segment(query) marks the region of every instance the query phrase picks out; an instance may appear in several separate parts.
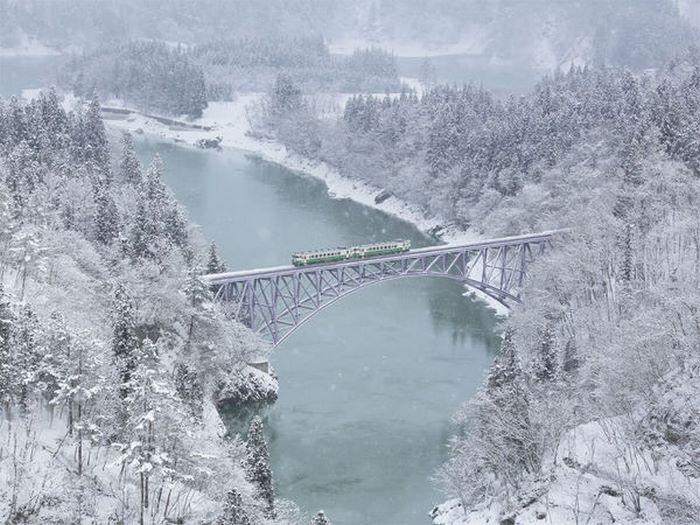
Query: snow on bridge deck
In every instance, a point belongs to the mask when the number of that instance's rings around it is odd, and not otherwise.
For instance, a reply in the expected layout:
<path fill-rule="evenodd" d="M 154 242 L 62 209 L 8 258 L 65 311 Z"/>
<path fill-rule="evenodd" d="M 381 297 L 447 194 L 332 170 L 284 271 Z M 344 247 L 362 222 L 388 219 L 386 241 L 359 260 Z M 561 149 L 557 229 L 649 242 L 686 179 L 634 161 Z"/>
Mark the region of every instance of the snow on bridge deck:
<path fill-rule="evenodd" d="M 259 278 L 276 276 L 322 268 L 336 268 L 355 265 L 359 262 L 374 262 L 402 260 L 424 255 L 434 255 L 464 250 L 477 250 L 490 247 L 514 246 L 532 242 L 536 242 L 549 239 L 555 235 L 567 232 L 569 230 L 551 230 L 538 233 L 519 235 L 473 242 L 439 245 L 413 249 L 397 254 L 351 259 L 329 263 L 320 263 L 301 266 L 288 265 L 203 275 L 202 277 L 210 286 L 254 277 Z"/>

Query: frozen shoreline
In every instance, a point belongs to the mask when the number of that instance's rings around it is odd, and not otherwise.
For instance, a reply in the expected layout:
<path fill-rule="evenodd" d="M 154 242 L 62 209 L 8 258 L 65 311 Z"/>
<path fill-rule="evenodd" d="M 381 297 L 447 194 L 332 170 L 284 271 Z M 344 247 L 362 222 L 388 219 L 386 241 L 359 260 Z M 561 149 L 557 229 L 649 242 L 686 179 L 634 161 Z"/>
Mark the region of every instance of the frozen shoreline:
<path fill-rule="evenodd" d="M 377 204 L 374 198 L 384 190 L 359 180 L 348 178 L 326 163 L 309 159 L 287 150 L 285 146 L 274 141 L 261 139 L 251 136 L 248 118 L 249 108 L 261 100 L 263 93 L 245 93 L 239 95 L 234 102 L 214 102 L 209 104 L 202 117 L 188 123 L 209 127 L 209 131 L 197 129 L 183 129 L 165 125 L 137 112 L 126 115 L 106 115 L 105 123 L 111 127 L 135 133 L 141 132 L 175 142 L 194 146 L 199 139 L 221 137 L 221 146 L 245 151 L 286 168 L 321 180 L 325 183 L 332 198 L 351 200 L 411 223 L 425 233 L 437 227 L 442 227 L 440 238 L 449 244 L 478 241 L 480 237 L 472 232 L 460 230 L 450 225 L 440 217 L 427 217 L 418 206 L 392 196 Z M 499 315 L 506 315 L 508 310 L 501 304 L 479 291 L 469 289 L 465 294 L 482 300 Z M 110 107 L 123 106 L 119 101 L 109 101 L 105 104 Z"/>

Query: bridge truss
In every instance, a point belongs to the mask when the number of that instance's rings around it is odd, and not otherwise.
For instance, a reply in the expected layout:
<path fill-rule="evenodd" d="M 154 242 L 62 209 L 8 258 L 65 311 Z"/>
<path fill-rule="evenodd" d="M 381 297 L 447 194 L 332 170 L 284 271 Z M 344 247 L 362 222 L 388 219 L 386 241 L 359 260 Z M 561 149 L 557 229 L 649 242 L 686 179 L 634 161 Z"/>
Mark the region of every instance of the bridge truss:
<path fill-rule="evenodd" d="M 373 284 L 399 278 L 432 276 L 450 278 L 485 293 L 507 306 L 520 300 L 522 287 L 530 262 L 549 248 L 556 231 L 465 244 L 438 246 L 416 249 L 399 254 L 299 267 L 289 266 L 207 275 L 203 277 L 214 292 L 215 301 L 220 303 L 226 315 L 242 322 L 276 346 L 316 314 L 345 296 Z"/>

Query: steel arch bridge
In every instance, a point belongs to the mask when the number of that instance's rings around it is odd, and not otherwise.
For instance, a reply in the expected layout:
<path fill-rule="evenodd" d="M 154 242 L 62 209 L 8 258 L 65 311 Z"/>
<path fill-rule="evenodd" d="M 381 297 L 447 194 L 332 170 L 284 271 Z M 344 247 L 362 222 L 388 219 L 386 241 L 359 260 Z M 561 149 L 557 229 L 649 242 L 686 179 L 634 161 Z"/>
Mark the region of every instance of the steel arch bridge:
<path fill-rule="evenodd" d="M 562 230 L 538 233 L 456 245 L 433 246 L 411 250 L 405 253 L 298 267 L 286 266 L 204 275 L 203 279 L 213 291 L 215 301 L 219 303 L 227 316 L 239 320 L 276 346 L 282 342 L 298 328 L 322 310 L 344 297 L 370 285 L 400 278 L 433 276 L 452 279 L 483 292 L 507 306 L 520 301 L 522 287 L 530 262 L 551 247 L 553 237 Z"/>

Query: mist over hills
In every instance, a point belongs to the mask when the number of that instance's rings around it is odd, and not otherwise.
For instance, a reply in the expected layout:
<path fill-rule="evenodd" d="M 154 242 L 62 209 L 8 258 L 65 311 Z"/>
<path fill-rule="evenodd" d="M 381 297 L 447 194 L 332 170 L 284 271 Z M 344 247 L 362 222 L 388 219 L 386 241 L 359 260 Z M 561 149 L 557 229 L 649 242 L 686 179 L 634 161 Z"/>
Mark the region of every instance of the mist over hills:
<path fill-rule="evenodd" d="M 156 39 L 187 44 L 242 37 L 322 35 L 336 51 L 370 43 L 393 49 L 398 55 L 419 56 L 431 54 L 464 53 L 487 56 L 493 60 L 520 63 L 548 69 L 588 63 L 627 66 L 640 69 L 655 67 L 688 45 L 698 41 L 699 8 L 687 0 L 637 0 L 569 2 L 553 2 L 549 0 L 502 0 L 487 2 L 479 0 L 361 0 L 357 2 L 297 0 L 254 3 L 241 0 L 205 0 L 195 3 L 184 0 L 131 0 L 95 2 L 88 0 L 35 0 L 31 1 L 1 0 L 0 47 L 13 47 L 32 40 L 63 50 L 86 49 L 127 39 Z M 424 16 L 426 10 L 432 13 L 431 17 Z"/>

